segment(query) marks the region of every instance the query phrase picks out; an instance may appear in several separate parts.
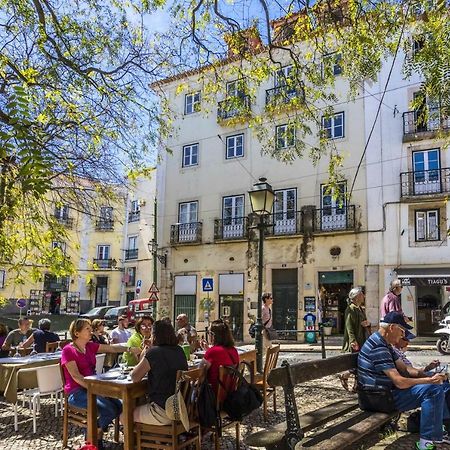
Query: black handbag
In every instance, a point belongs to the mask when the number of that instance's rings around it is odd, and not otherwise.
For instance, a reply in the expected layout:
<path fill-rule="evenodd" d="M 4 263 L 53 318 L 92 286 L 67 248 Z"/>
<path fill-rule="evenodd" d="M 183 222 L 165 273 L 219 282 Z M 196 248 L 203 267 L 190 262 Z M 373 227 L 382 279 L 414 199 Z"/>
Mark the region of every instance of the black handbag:
<path fill-rule="evenodd" d="M 279 339 L 278 338 L 278 334 L 276 329 L 272 327 L 270 328 L 266 328 L 265 330 L 267 334 L 267 338 L 271 341 Z"/>
<path fill-rule="evenodd" d="M 357 389 L 359 406 L 363 411 L 390 413 L 397 411 L 391 389 L 385 386 L 365 386 L 359 385 Z"/>

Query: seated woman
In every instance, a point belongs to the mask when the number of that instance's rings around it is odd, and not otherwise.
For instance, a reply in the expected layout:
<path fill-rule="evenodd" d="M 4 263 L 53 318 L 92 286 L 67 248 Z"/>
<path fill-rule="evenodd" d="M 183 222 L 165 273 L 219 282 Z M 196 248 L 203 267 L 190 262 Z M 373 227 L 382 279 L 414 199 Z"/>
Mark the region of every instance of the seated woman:
<path fill-rule="evenodd" d="M 137 320 L 135 324 L 135 331 L 128 340 L 127 346 L 132 347 L 137 347 L 144 348 L 144 346 L 148 346 L 150 343 L 150 339 L 152 331 L 152 326 L 155 320 L 149 315 L 144 315 Z M 138 363 L 138 359 L 132 354 L 129 353 L 124 355 L 124 358 L 128 365 L 129 366 L 134 366 Z"/>
<path fill-rule="evenodd" d="M 65 380 L 64 390 L 68 397 L 69 404 L 81 408 L 87 409 L 87 387 L 84 377 L 95 374 L 96 358 L 95 354 L 106 352 L 114 353 L 129 352 L 138 355 L 142 352 L 140 348 L 132 348 L 121 345 L 109 345 L 99 344 L 91 341 L 92 333 L 91 322 L 87 319 L 80 318 L 70 323 L 69 332 L 73 342 L 65 346 L 62 351 L 61 358 L 61 365 L 63 368 Z M 107 430 L 109 424 L 120 415 L 122 408 L 121 400 L 97 396 L 97 405 L 99 417 L 98 421 L 99 433 L 99 448 L 102 448 L 102 433 Z"/>
<path fill-rule="evenodd" d="M 208 381 L 216 394 L 218 389 L 219 371 L 219 366 L 237 366 L 239 363 L 239 356 L 234 344 L 234 340 L 230 329 L 227 323 L 220 319 L 212 322 L 210 329 L 210 333 L 212 341 L 212 346 L 202 344 L 206 351 L 202 365 L 206 366 L 208 370 L 207 375 Z"/>
<path fill-rule="evenodd" d="M 132 382 L 138 382 L 148 373 L 148 403 L 134 409 L 134 421 L 154 425 L 167 425 L 172 422 L 167 416 L 165 410 L 165 403 L 168 398 L 175 393 L 177 370 L 188 370 L 187 360 L 182 349 L 178 344 L 178 340 L 172 325 L 166 321 L 162 320 L 158 320 L 153 324 L 152 339 L 151 337 L 152 344 L 150 348 L 146 349 L 145 355 L 131 373 Z"/>
<path fill-rule="evenodd" d="M 100 319 L 94 319 L 91 324 L 92 328 L 92 336 L 91 340 L 94 342 L 101 344 L 110 344 L 109 337 L 106 332 L 105 329 L 106 322 L 104 320 Z"/>

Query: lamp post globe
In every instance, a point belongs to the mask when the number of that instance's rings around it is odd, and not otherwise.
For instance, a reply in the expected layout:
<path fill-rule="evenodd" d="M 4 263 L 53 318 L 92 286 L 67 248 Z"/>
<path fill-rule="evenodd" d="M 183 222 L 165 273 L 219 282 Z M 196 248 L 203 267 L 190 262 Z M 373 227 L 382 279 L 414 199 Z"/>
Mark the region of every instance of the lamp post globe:
<path fill-rule="evenodd" d="M 260 178 L 258 183 L 254 184 L 253 189 L 249 191 L 250 201 L 253 213 L 260 217 L 256 226 L 259 232 L 258 261 L 258 291 L 257 316 L 255 330 L 255 346 L 257 354 L 257 368 L 258 372 L 262 373 L 263 350 L 263 338 L 262 333 L 263 329 L 262 318 L 262 304 L 263 282 L 263 262 L 264 240 L 264 229 L 271 224 L 266 224 L 265 217 L 271 214 L 275 197 L 275 194 L 271 185 L 267 182 L 266 178 Z"/>

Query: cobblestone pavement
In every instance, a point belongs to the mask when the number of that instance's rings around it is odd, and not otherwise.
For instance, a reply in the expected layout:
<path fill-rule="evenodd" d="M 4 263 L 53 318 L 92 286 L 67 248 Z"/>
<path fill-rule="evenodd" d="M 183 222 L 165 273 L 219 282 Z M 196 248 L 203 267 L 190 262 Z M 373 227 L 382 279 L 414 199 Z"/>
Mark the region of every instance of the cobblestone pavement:
<path fill-rule="evenodd" d="M 37 433 L 33 435 L 32 428 L 31 412 L 26 408 L 19 407 L 19 431 L 14 433 L 13 422 L 13 412 L 12 405 L 7 403 L 0 396 L 0 450 L 33 450 L 62 449 L 61 437 L 62 429 L 62 417 L 55 418 L 53 404 L 47 399 L 42 401 L 40 414 L 38 418 Z M 308 402 L 304 401 L 298 403 L 301 413 L 310 411 L 342 398 L 348 398 L 354 395 L 347 392 L 341 387 L 338 378 L 333 376 L 295 388 L 297 399 L 312 399 Z M 379 450 L 383 449 L 396 450 L 412 450 L 419 435 L 405 433 L 404 417 L 399 421 L 399 430 L 395 432 L 382 432 L 378 430 L 348 450 Z M 281 390 L 279 391 L 277 405 L 278 412 L 274 413 L 269 403 L 269 422 L 264 422 L 262 409 L 255 412 L 246 418 L 241 427 L 241 435 L 243 439 L 247 435 L 278 423 L 284 421 L 284 401 Z M 84 441 L 83 433 L 81 429 L 70 427 L 69 436 L 69 448 L 77 450 Z M 221 449 L 231 450 L 235 448 L 235 438 L 233 430 L 225 430 Z M 120 444 L 114 444 L 112 430 L 106 437 L 106 449 L 119 450 L 124 447 Z M 202 450 L 208 450 L 214 448 L 211 439 L 205 439 L 202 445 Z M 279 360 L 288 359 L 293 362 L 297 359 L 304 359 L 300 356 L 294 357 L 290 354 L 282 354 Z M 441 445 L 439 450 L 450 450 L 450 445 Z M 241 449 L 251 449 L 242 442 Z"/>

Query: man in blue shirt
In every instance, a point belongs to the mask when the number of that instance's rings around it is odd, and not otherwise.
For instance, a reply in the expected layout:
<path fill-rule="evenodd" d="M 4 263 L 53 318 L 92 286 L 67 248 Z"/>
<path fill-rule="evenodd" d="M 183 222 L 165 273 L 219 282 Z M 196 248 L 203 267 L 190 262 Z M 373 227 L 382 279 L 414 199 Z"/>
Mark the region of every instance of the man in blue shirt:
<path fill-rule="evenodd" d="M 443 432 L 443 425 L 444 413 L 447 420 L 449 414 L 445 401 L 445 394 L 442 384 L 446 376 L 439 373 L 424 377 L 421 371 L 405 364 L 393 351 L 391 346 L 398 343 L 401 338 L 410 334 L 408 330 L 413 328 L 406 323 L 403 315 L 398 312 L 390 312 L 381 320 L 379 330 L 371 335 L 364 344 L 359 353 L 358 360 L 358 383 L 363 386 L 383 386 L 391 389 L 396 407 L 399 411 L 407 411 L 421 407 L 420 440 L 414 447 L 418 450 L 432 450 L 436 449 L 435 443 L 450 443 L 450 439 Z M 401 373 L 409 375 L 405 378 Z"/>
<path fill-rule="evenodd" d="M 38 329 L 33 331 L 32 335 L 23 343 L 23 348 L 27 348 L 34 344 L 35 346 L 35 350 L 39 353 L 44 353 L 46 350 L 46 343 L 58 342 L 60 340 L 59 336 L 55 333 L 50 331 L 51 322 L 48 318 L 44 318 L 38 321 Z"/>

